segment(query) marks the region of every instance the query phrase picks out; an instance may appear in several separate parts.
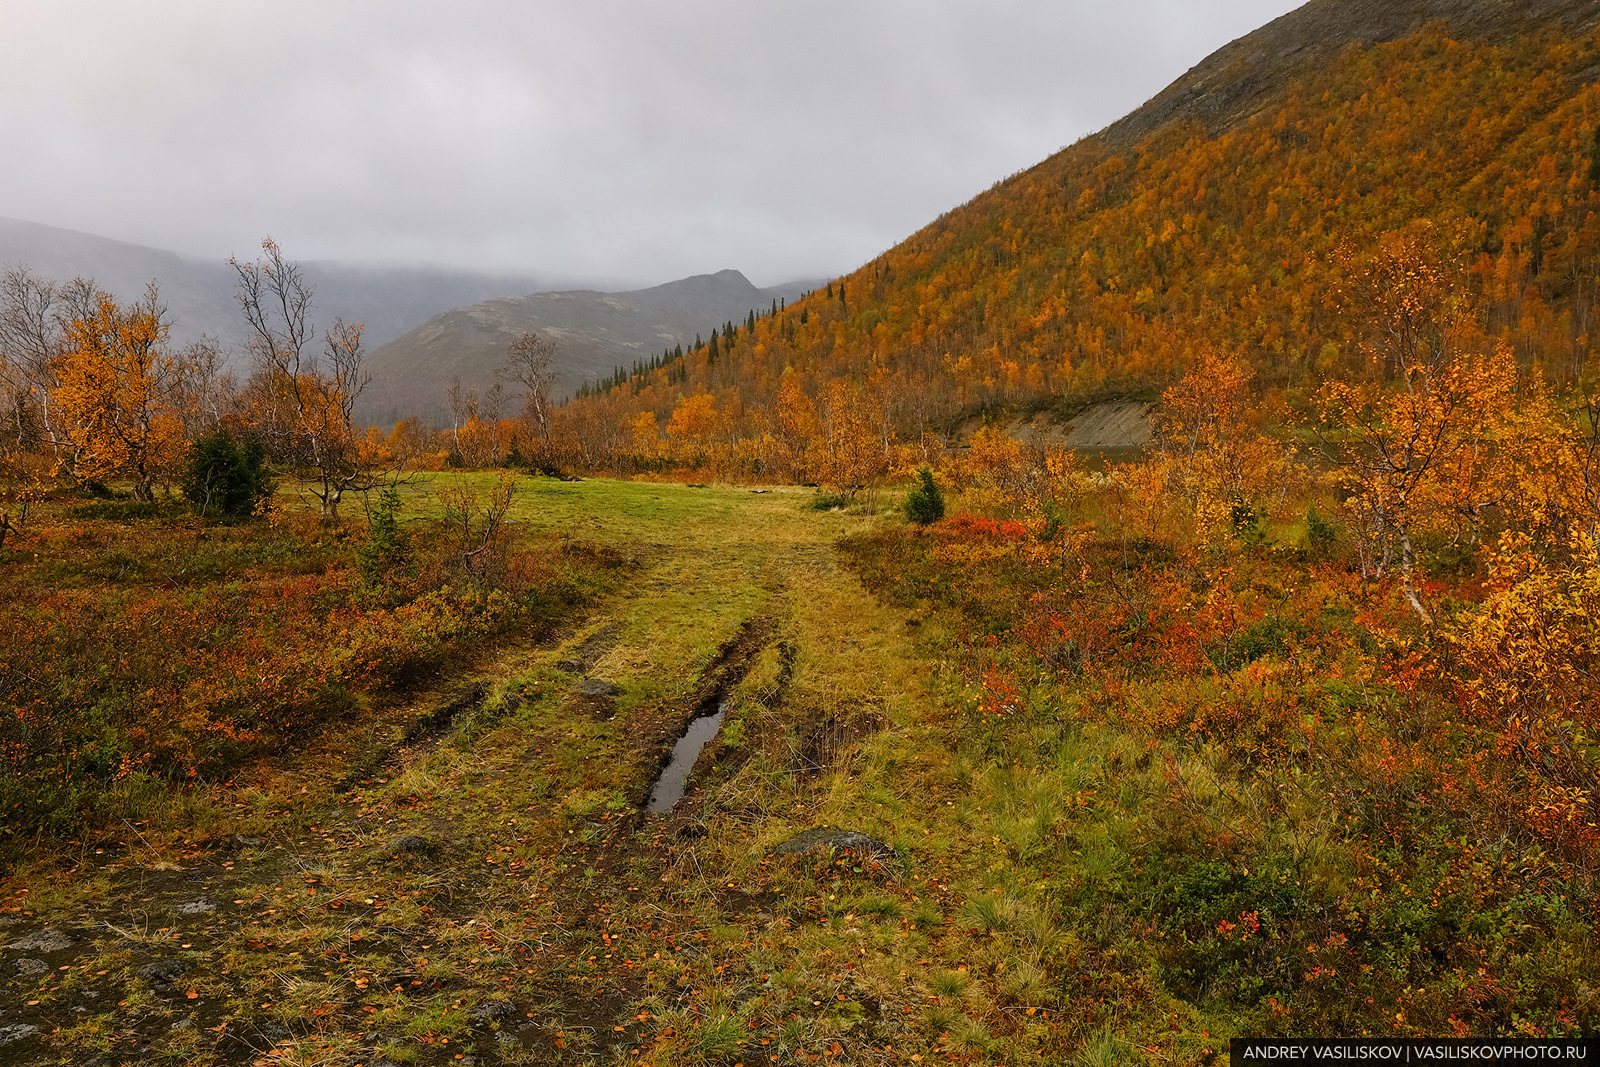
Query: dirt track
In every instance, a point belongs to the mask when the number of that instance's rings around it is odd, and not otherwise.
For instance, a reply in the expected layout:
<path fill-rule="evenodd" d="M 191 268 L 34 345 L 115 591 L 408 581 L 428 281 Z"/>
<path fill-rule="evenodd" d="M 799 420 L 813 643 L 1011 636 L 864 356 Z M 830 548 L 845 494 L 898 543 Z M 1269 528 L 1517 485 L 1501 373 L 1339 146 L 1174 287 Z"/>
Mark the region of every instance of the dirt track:
<path fill-rule="evenodd" d="M 861 670 L 852 658 L 884 637 L 868 613 L 833 619 L 865 595 L 840 565 L 829 542 L 858 519 L 802 515 L 798 491 L 781 500 L 709 490 L 699 524 L 679 526 L 650 549 L 629 588 L 553 641 L 504 648 L 494 663 L 321 740 L 319 748 L 218 791 L 206 825 L 182 842 L 145 842 L 138 825 L 85 849 L 63 885 L 11 883 L 0 925 L 0 1064 L 255 1063 L 574 1063 L 651 1047 L 664 1033 L 641 1003 L 670 1003 L 677 975 L 707 951 L 708 908 L 725 922 L 768 922 L 784 908 L 759 859 L 731 878 L 727 858 L 819 809 L 811 794 L 882 721 L 879 670 Z M 669 817 L 647 816 L 641 808 L 679 730 L 708 702 L 732 694 L 743 740 L 725 733 L 704 751 L 686 797 Z M 719 793 L 755 757 L 794 781 L 778 809 L 759 783 Z M 668 500 L 694 491 L 670 485 L 626 490 L 629 499 Z M 360 734 L 394 737 L 389 747 L 356 741 Z"/>

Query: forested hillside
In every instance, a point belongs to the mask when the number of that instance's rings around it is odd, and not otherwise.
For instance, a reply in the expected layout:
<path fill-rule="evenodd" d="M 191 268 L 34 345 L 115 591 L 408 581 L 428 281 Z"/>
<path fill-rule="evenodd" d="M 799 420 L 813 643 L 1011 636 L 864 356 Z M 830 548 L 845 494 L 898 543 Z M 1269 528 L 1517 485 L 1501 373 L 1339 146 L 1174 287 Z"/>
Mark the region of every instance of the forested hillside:
<path fill-rule="evenodd" d="M 608 437 L 622 451 L 699 454 L 715 443 L 744 465 L 780 469 L 785 440 L 798 447 L 799 427 L 845 403 L 887 441 L 947 428 L 956 415 L 985 408 L 1065 405 L 1113 393 L 1152 393 L 1178 377 L 1202 343 L 1233 352 L 1268 390 L 1301 404 L 1328 378 L 1371 373 L 1361 343 L 1376 318 L 1357 295 L 1380 236 L 1409 228 L 1425 236 L 1426 255 L 1450 276 L 1449 300 L 1480 328 L 1479 347 L 1508 340 L 1521 364 L 1565 385 L 1583 377 L 1600 265 L 1600 89 L 1600 41 L 1593 12 L 1576 22 L 1566 7 L 1541 26 L 1485 21 L 1486 5 L 1468 5 L 1468 39 L 1441 20 L 1401 39 L 1369 47 L 1350 45 L 1325 67 L 1304 70 L 1228 129 L 1209 129 L 1202 109 L 1162 106 L 1176 118 L 1122 149 L 1135 116 L 993 187 L 849 275 L 782 310 L 724 330 L 677 365 L 648 371 L 570 412 L 573 426 Z"/>

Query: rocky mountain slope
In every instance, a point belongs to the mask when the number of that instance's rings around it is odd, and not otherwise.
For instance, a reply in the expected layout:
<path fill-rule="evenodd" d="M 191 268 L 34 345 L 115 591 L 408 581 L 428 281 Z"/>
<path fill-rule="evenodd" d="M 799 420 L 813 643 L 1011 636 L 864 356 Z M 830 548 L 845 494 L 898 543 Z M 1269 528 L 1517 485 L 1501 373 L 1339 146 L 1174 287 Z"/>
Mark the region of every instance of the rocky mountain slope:
<path fill-rule="evenodd" d="M 444 312 L 373 352 L 367 365 L 374 378 L 363 401 L 368 418 L 385 423 L 413 413 L 437 422 L 445 417 L 443 393 L 454 377 L 470 388 L 488 390 L 515 337 L 530 331 L 556 343 L 557 396 L 573 394 L 582 385 L 680 344 L 690 348 L 697 335 L 707 336 L 727 321 L 742 323 L 750 312 L 767 313 L 775 302 L 787 302 L 804 294 L 800 284 L 765 289 L 754 286 L 739 271 L 730 269 L 634 291 L 611 293 L 588 290 L 538 293 L 490 300 Z"/>

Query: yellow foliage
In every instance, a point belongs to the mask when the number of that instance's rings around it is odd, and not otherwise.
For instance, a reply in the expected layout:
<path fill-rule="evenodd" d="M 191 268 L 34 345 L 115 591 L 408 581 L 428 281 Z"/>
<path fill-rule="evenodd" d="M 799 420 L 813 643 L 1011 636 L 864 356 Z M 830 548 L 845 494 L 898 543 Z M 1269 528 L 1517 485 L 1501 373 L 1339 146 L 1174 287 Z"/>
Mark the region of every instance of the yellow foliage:
<path fill-rule="evenodd" d="M 657 455 L 661 444 L 658 430 L 657 417 L 653 411 L 641 411 L 628 422 L 628 431 L 630 445 L 635 454 L 643 458 L 652 458 Z"/>
<path fill-rule="evenodd" d="M 681 439 L 698 444 L 703 443 L 713 430 L 717 420 L 715 399 L 710 393 L 700 393 L 683 399 L 678 405 L 669 421 L 666 431 L 669 437 Z"/>
<path fill-rule="evenodd" d="M 56 416 L 71 447 L 67 461 L 74 476 L 82 481 L 122 475 L 133 479 L 136 496 L 149 500 L 155 479 L 172 471 L 182 456 L 186 442 L 184 419 L 184 384 L 194 368 L 188 357 L 170 355 L 163 348 L 169 330 L 153 286 L 143 301 L 123 310 L 108 295 L 102 295 L 95 316 L 72 320 L 66 328 L 64 348 L 53 364 L 58 383 L 52 399 Z"/>
<path fill-rule="evenodd" d="M 1286 473 L 1287 463 L 1282 446 L 1261 432 L 1262 409 L 1250 389 L 1250 374 L 1233 355 L 1203 345 L 1186 375 L 1164 393 L 1156 415 L 1160 446 L 1158 461 L 1169 467 L 1163 478 L 1195 524 L 1197 536 L 1204 541 L 1231 530 L 1234 505 L 1250 505 Z"/>

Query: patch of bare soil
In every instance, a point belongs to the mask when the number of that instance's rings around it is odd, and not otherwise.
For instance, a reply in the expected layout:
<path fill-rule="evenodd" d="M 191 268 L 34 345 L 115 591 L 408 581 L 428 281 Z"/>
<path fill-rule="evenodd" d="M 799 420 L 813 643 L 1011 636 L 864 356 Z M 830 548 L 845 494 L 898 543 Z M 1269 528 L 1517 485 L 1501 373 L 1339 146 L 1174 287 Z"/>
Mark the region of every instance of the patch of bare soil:
<path fill-rule="evenodd" d="M 1013 417 L 1004 426 L 1007 436 L 1026 445 L 1084 450 L 1148 448 L 1155 442 L 1150 415 L 1151 405 L 1141 400 L 1125 399 L 1094 403 L 1066 420 L 1051 411 Z M 983 426 L 981 420 L 973 419 L 958 428 L 957 437 L 966 438 Z"/>
<path fill-rule="evenodd" d="M 1069 447 L 1079 449 L 1102 448 L 1146 448 L 1155 442 L 1149 414 L 1150 405 L 1138 400 L 1121 400 L 1097 404 L 1076 416 L 1069 423 L 1064 443 Z"/>

